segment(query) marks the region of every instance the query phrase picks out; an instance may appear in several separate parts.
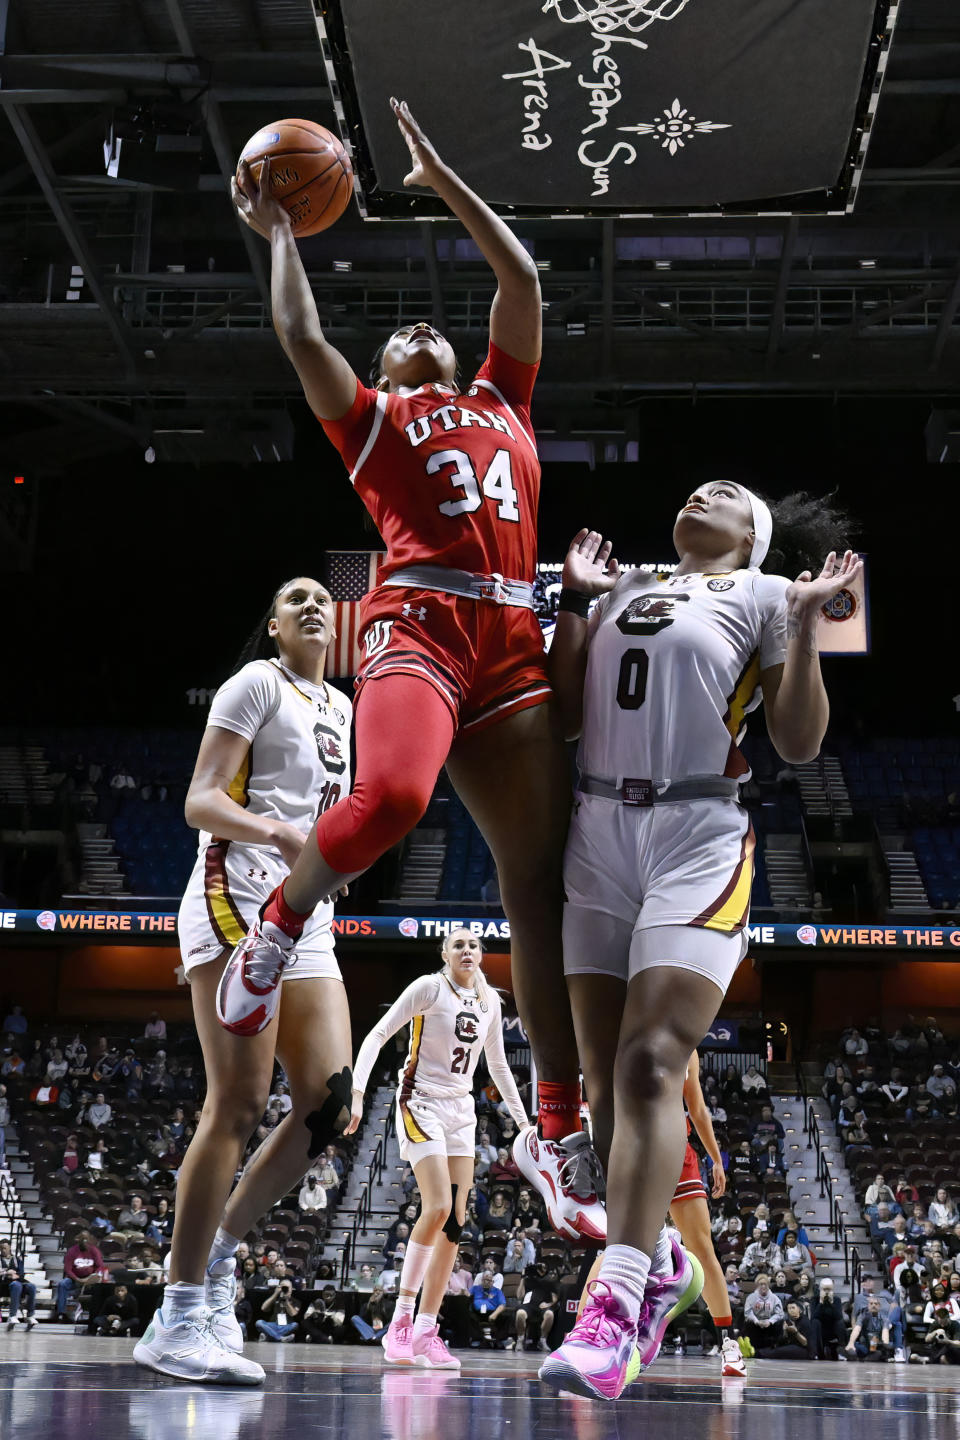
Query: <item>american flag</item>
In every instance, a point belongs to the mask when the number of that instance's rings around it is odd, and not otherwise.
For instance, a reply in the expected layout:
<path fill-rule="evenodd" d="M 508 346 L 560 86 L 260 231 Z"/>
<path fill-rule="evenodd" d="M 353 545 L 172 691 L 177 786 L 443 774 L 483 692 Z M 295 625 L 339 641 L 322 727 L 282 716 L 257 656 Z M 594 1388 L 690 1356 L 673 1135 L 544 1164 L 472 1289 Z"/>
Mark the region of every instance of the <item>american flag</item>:
<path fill-rule="evenodd" d="M 379 571 L 386 557 L 383 552 L 347 551 L 343 552 L 328 552 L 328 587 L 335 604 L 335 620 L 337 635 L 328 657 L 328 673 L 331 679 L 342 678 L 356 675 L 360 662 L 360 651 L 357 639 L 360 624 L 359 603 L 368 590 L 376 585 Z"/>

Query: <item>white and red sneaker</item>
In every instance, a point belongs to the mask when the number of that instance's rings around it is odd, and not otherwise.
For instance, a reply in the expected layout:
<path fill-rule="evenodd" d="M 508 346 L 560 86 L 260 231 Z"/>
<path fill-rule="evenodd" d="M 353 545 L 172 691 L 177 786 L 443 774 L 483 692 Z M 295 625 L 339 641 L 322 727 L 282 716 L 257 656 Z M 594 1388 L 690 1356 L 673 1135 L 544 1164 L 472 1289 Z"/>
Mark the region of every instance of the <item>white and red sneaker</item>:
<path fill-rule="evenodd" d="M 616 1400 L 626 1387 L 628 1367 L 636 1347 L 637 1327 L 621 1309 L 609 1286 L 598 1280 L 590 1283 L 588 1290 L 589 1298 L 579 1319 L 563 1343 L 545 1360 L 538 1373 L 540 1379 L 559 1389 L 597 1399 Z M 641 1321 L 644 1317 L 644 1306 L 641 1310 Z"/>
<path fill-rule="evenodd" d="M 521 1131 L 513 1142 L 513 1158 L 524 1178 L 534 1186 L 544 1201 L 550 1223 L 559 1234 L 572 1241 L 581 1239 L 600 1245 L 606 1244 L 606 1212 L 597 1192 L 597 1179 L 603 1173 L 586 1131 L 575 1132 L 559 1142 L 546 1141 L 538 1135 L 536 1126 L 529 1126 Z"/>
<path fill-rule="evenodd" d="M 452 1354 L 439 1334 L 439 1326 L 435 1326 L 420 1334 L 413 1333 L 413 1364 L 430 1369 L 460 1370 L 461 1366 L 460 1360 Z"/>
<path fill-rule="evenodd" d="M 721 1352 L 721 1377 L 733 1376 L 745 1378 L 747 1371 L 744 1357 L 736 1341 L 729 1337 L 723 1341 Z"/>
<path fill-rule="evenodd" d="M 295 941 L 272 923 L 264 921 L 258 916 L 245 937 L 236 946 L 226 964 L 218 986 L 216 1004 L 218 1021 L 231 1033 L 243 1036 L 252 1036 L 264 1031 L 276 1013 L 282 971 L 297 961 L 294 952 Z"/>
<path fill-rule="evenodd" d="M 384 1351 L 386 1364 L 412 1366 L 415 1362 L 413 1347 L 413 1319 L 405 1317 L 391 1322 L 381 1343 Z"/>
<path fill-rule="evenodd" d="M 649 1275 L 645 1291 L 644 1322 L 638 1326 L 637 1344 L 643 1370 L 649 1368 L 658 1356 L 666 1330 L 671 1321 L 691 1307 L 702 1292 L 704 1280 L 702 1265 L 696 1257 L 683 1248 L 671 1231 L 671 1267 L 666 1273 L 653 1273 Z"/>

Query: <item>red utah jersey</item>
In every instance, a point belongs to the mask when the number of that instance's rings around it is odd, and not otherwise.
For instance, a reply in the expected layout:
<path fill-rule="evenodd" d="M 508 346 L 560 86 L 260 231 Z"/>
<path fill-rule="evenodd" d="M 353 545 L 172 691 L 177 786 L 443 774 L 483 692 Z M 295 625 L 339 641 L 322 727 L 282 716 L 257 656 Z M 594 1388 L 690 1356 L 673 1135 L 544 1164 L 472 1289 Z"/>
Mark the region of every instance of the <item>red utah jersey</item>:
<path fill-rule="evenodd" d="M 387 559 L 379 574 L 382 580 L 405 566 L 428 563 L 528 581 L 535 579 L 540 469 L 530 417 L 530 401 L 538 366 L 521 363 L 491 344 L 485 362 L 465 392 L 432 382 L 407 393 L 378 391 L 358 384 L 354 405 L 341 420 L 320 422 L 350 471 L 350 478 L 387 545 Z"/>

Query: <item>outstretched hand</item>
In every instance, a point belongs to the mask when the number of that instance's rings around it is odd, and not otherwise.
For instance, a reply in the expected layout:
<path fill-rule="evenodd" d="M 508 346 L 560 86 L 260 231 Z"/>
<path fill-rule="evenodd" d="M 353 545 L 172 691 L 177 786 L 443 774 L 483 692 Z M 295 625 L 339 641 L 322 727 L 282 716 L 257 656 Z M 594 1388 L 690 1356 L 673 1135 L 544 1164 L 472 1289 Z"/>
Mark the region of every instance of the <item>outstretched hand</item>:
<path fill-rule="evenodd" d="M 853 583 L 862 572 L 863 562 L 853 551 L 847 550 L 840 561 L 836 552 L 829 552 L 819 576 L 814 577 L 809 570 L 804 570 L 786 590 L 787 611 L 794 613 L 818 610 L 841 590 Z"/>
<path fill-rule="evenodd" d="M 272 194 L 270 187 L 271 160 L 267 155 L 261 162 L 258 177 L 254 177 L 251 167 L 246 161 L 240 161 L 237 176 L 231 178 L 231 197 L 240 217 L 248 226 L 266 239 L 270 239 L 272 231 L 279 225 L 290 226 L 291 222 L 289 214 Z"/>
<path fill-rule="evenodd" d="M 564 588 L 571 589 L 585 595 L 596 596 L 609 592 L 620 578 L 621 572 L 618 562 L 611 557 L 612 542 L 606 540 L 597 532 L 583 528 L 573 537 L 564 562 L 561 583 Z"/>
<path fill-rule="evenodd" d="M 415 186 L 433 188 L 444 167 L 434 147 L 412 115 L 408 104 L 391 97 L 390 104 L 411 155 L 412 167 L 403 180 L 404 187 Z"/>

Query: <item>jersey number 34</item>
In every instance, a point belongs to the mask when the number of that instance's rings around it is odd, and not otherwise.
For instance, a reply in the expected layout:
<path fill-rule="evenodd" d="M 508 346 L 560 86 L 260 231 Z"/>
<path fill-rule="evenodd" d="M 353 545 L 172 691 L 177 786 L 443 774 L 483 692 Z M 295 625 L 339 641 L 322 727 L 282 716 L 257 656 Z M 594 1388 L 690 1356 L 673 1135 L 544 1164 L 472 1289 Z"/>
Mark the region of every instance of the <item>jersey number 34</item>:
<path fill-rule="evenodd" d="M 483 495 L 496 502 L 498 519 L 519 523 L 518 495 L 513 481 L 510 452 L 502 448 L 497 450 L 481 480 L 469 455 L 461 450 L 449 449 L 432 453 L 426 464 L 427 472 L 432 475 L 441 473 L 447 465 L 453 467 L 448 476 L 452 485 L 464 492 L 462 498 L 444 501 L 438 507 L 443 514 L 453 517 L 478 510 L 483 502 Z"/>

